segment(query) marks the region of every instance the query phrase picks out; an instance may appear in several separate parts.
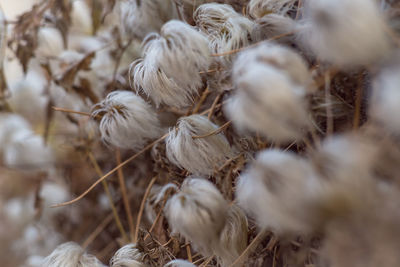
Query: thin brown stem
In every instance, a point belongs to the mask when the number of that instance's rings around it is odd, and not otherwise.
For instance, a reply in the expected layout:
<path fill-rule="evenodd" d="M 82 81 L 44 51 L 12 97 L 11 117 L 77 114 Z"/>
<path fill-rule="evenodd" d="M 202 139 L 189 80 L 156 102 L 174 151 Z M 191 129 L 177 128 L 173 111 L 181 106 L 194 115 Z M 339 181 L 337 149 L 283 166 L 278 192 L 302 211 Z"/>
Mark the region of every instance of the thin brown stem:
<path fill-rule="evenodd" d="M 202 105 L 209 94 L 210 93 L 209 89 L 208 85 L 202 94 L 199 101 L 197 102 L 195 107 L 194 108 L 192 112 L 192 114 L 196 114 L 199 110 L 201 106 Z"/>
<path fill-rule="evenodd" d="M 265 231 L 261 231 L 261 232 L 257 234 L 257 235 L 247 247 L 242 253 L 230 266 L 230 267 L 239 266 L 241 261 L 245 259 L 251 251 L 254 248 L 258 245 L 265 236 L 267 232 Z"/>
<path fill-rule="evenodd" d="M 124 229 L 119 216 L 116 208 L 113 201 L 107 182 L 103 179 L 102 183 L 106 194 L 109 201 L 110 206 L 112 210 L 116 224 L 124 240 L 127 241 L 129 240 Z M 88 156 L 95 170 L 99 176 L 100 176 L 104 175 L 94 156 L 92 152 L 88 151 Z"/>
<path fill-rule="evenodd" d="M 117 169 L 118 178 L 119 182 L 125 209 L 128 221 L 130 236 L 131 241 L 133 240 L 134 228 L 133 218 L 130 205 L 126 188 L 125 181 L 122 168 Z M 121 164 L 121 156 L 120 151 L 118 148 L 116 151 L 116 155 L 117 165 Z"/>
<path fill-rule="evenodd" d="M 112 213 L 108 215 L 95 229 L 86 239 L 81 245 L 83 249 L 87 248 L 96 238 L 103 230 L 112 220 L 114 217 L 113 218 L 113 213 Z"/>
<path fill-rule="evenodd" d="M 94 183 L 84 192 L 73 200 L 50 206 L 54 208 L 56 207 L 60 207 L 72 204 L 78 201 L 84 197 L 100 183 L 114 173 L 120 168 L 121 168 L 130 162 L 135 159 L 146 151 L 148 150 L 156 144 L 164 140 L 169 134 L 169 132 L 158 139 L 154 141 L 132 156 L 130 157 L 101 177 Z"/>
<path fill-rule="evenodd" d="M 192 255 L 190 247 L 190 244 L 186 244 L 186 250 L 188 258 L 189 263 L 190 262 L 193 262 Z"/>
<path fill-rule="evenodd" d="M 145 204 L 147 198 L 150 193 L 150 191 L 158 176 L 154 176 L 156 177 L 153 177 L 148 186 L 143 197 L 140 207 L 137 219 L 135 233 L 133 241 L 133 243 L 136 243 L 138 239 L 140 222 L 141 222 L 141 218 L 144 210 Z"/>
<path fill-rule="evenodd" d="M 212 119 L 211 118 L 213 114 L 213 112 L 217 104 L 221 97 L 222 97 L 223 93 L 219 93 L 221 94 L 218 94 L 216 98 L 214 100 L 211 106 L 210 110 L 208 114 L 208 119 Z"/>
<path fill-rule="evenodd" d="M 359 74 L 357 89 L 356 90 L 356 97 L 354 114 L 353 121 L 353 129 L 357 129 L 359 127 L 360 123 L 361 106 L 363 90 L 362 79 L 362 73 Z"/>
<path fill-rule="evenodd" d="M 326 129 L 327 135 L 331 135 L 333 131 L 334 126 L 333 125 L 333 118 L 331 100 L 330 89 L 330 85 L 331 81 L 330 74 L 329 72 L 325 73 L 325 100 L 326 104 L 327 126 L 327 131 Z"/>
<path fill-rule="evenodd" d="M 53 107 L 55 106 L 51 107 L 56 111 L 59 111 L 67 113 L 77 114 L 81 115 L 88 116 L 90 117 L 91 115 L 90 113 L 78 111 L 73 110 L 59 107 Z"/>
<path fill-rule="evenodd" d="M 214 135 L 218 134 L 228 127 L 231 123 L 231 121 L 229 121 L 227 122 L 217 129 L 211 132 L 204 135 L 196 136 L 192 136 L 193 139 L 197 139 L 204 138 Z"/>

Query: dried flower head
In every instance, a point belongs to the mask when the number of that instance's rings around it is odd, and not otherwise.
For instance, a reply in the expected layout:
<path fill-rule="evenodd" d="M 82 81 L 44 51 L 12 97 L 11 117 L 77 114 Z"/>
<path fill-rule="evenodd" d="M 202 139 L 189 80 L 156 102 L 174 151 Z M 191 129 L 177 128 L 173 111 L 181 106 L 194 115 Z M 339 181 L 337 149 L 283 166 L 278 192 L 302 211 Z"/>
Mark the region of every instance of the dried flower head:
<path fill-rule="evenodd" d="M 194 19 L 199 29 L 207 35 L 210 41 L 209 45 L 213 52 L 220 53 L 246 46 L 250 41 L 250 36 L 254 23 L 247 18 L 239 14 L 230 5 L 224 4 L 210 3 L 199 6 L 194 14 Z"/>
<path fill-rule="evenodd" d="M 198 90 L 203 84 L 199 71 L 207 71 L 210 61 L 210 54 L 206 37 L 189 25 L 183 22 L 172 20 L 165 24 L 162 28 L 160 34 L 153 33 L 148 35 L 144 41 L 144 58 L 134 61 L 131 66 L 133 80 L 135 88 L 142 90 L 154 101 L 158 107 L 162 102 L 167 105 L 179 108 L 190 105 L 193 101 L 193 96 L 197 94 Z"/>
<path fill-rule="evenodd" d="M 386 130 L 397 135 L 400 134 L 400 123 L 397 116 L 400 112 L 399 108 L 400 88 L 400 65 L 396 64 L 396 65 L 385 67 L 379 74 L 375 79 L 373 88 L 373 92 L 369 108 L 369 116 L 374 120 L 380 123 L 384 126 Z"/>
<path fill-rule="evenodd" d="M 296 22 L 291 18 L 287 16 L 272 13 L 267 15 L 266 15 L 261 18 L 255 20 L 254 28 L 251 34 L 253 41 L 261 41 L 267 39 L 272 38 L 293 32 L 295 28 Z M 277 40 L 277 42 L 282 43 L 289 43 L 293 42 L 294 37 L 292 35 L 288 36 L 282 37 Z"/>
<path fill-rule="evenodd" d="M 169 135 L 166 140 L 166 153 L 169 160 L 179 167 L 187 170 L 192 173 L 196 174 L 209 175 L 213 173 L 214 167 L 222 165 L 227 159 L 233 156 L 233 152 L 226 138 L 223 133 L 214 134 L 203 138 L 193 138 L 196 136 L 206 135 L 213 132 L 218 129 L 218 126 L 211 122 L 207 117 L 199 115 L 190 115 L 192 116 L 182 117 L 178 120 L 177 127 L 171 130 Z"/>
<path fill-rule="evenodd" d="M 216 187 L 210 182 L 201 178 L 186 178 L 182 184 L 181 191 L 170 198 L 165 207 L 164 211 L 170 227 L 172 228 L 173 233 L 180 233 L 186 240 L 191 241 L 196 248 L 206 255 L 212 255 L 213 244 L 218 244 L 220 234 L 225 225 L 227 211 L 229 207 L 228 204 Z"/>
<path fill-rule="evenodd" d="M 119 2 L 120 15 L 122 27 L 125 33 L 129 36 L 143 38 L 149 33 L 154 32 L 159 32 L 163 24 L 169 20 L 177 18 L 176 10 L 174 2 L 170 0 L 148 0 L 144 1 L 132 0 L 124 0 Z"/>
<path fill-rule="evenodd" d="M 240 77 L 246 72 L 250 72 L 254 69 L 251 66 L 256 63 L 262 64 L 276 69 L 277 70 L 281 71 L 288 76 L 295 85 L 302 86 L 305 90 L 310 89 L 312 80 L 307 64 L 301 56 L 293 50 L 285 46 L 270 42 L 266 42 L 255 47 L 242 52 L 234 62 L 233 73 L 234 80 L 240 80 Z M 297 93 L 301 94 L 301 90 Z"/>
<path fill-rule="evenodd" d="M 197 266 L 192 263 L 188 261 L 179 259 L 175 259 L 177 260 L 173 260 L 169 262 L 165 265 L 163 266 L 166 267 L 195 267 Z"/>
<path fill-rule="evenodd" d="M 242 253 L 245 249 L 247 245 L 248 233 L 248 224 L 247 219 L 243 211 L 237 206 L 233 204 L 229 209 L 227 213 L 227 217 L 225 225 L 220 235 L 220 240 L 218 244 L 214 247 L 214 253 L 218 258 L 222 266 L 230 266 Z"/>
<path fill-rule="evenodd" d="M 248 12 L 252 17 L 256 18 L 260 18 L 271 13 L 279 14 L 283 15 L 288 13 L 289 11 L 293 10 L 296 2 L 296 0 L 250 0 L 250 1 L 247 6 Z"/>
<path fill-rule="evenodd" d="M 86 254 L 84 250 L 77 244 L 73 242 L 68 242 L 60 245 L 48 256 L 44 260 L 41 267 L 61 267 L 59 266 L 68 267 L 105 267 L 94 255 Z"/>
<path fill-rule="evenodd" d="M 110 262 L 110 267 L 143 267 L 147 266 L 143 263 L 143 256 L 141 252 L 137 249 L 135 244 L 127 244 L 118 250 L 111 259 Z"/>
<path fill-rule="evenodd" d="M 293 83 L 291 78 L 284 72 L 274 67 L 257 63 L 248 65 L 249 69 L 239 76 L 233 76 L 235 85 L 237 89 L 224 106 L 224 110 L 228 118 L 230 118 L 238 130 L 243 131 L 248 130 L 259 133 L 268 138 L 274 141 L 281 142 L 286 142 L 301 139 L 310 126 L 308 115 L 306 111 L 306 105 L 304 97 L 305 93 L 303 88 Z"/>
<path fill-rule="evenodd" d="M 303 23 L 299 25 L 299 36 L 302 42 L 307 45 L 310 49 L 319 59 L 330 62 L 339 66 L 348 67 L 370 64 L 379 60 L 386 55 L 390 48 L 388 37 L 385 30 L 386 25 L 383 17 L 380 12 L 375 0 L 352 0 L 354 1 L 340 0 L 335 1 L 327 0 L 312 0 L 305 3 Z"/>
<path fill-rule="evenodd" d="M 236 196 L 241 206 L 255 218 L 260 227 L 270 229 L 280 233 L 307 232 L 312 230 L 315 217 L 314 214 L 314 203 L 317 202 L 321 193 L 321 185 L 311 165 L 305 160 L 294 154 L 277 150 L 264 150 L 258 154 L 254 163 L 250 166 L 246 172 L 241 175 L 237 187 Z"/>
<path fill-rule="evenodd" d="M 97 104 L 92 109 L 92 118 L 101 118 L 99 127 L 102 139 L 108 144 L 122 148 L 127 148 L 136 150 L 141 148 L 150 139 L 159 137 L 161 130 L 159 121 L 156 113 L 149 104 L 145 102 L 142 98 L 129 91 L 113 91 L 104 100 Z"/>

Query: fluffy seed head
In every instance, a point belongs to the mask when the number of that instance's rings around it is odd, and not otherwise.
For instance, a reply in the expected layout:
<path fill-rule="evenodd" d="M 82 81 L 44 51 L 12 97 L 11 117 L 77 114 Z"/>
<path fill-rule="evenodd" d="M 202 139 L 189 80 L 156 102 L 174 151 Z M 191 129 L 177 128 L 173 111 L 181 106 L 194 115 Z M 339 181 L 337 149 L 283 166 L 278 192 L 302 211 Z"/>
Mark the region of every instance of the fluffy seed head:
<path fill-rule="evenodd" d="M 306 104 L 303 97 L 305 93 L 303 88 L 294 84 L 290 78 L 282 71 L 270 66 L 255 63 L 247 67 L 251 68 L 240 76 L 233 76 L 235 85 L 237 89 L 235 93 L 230 97 L 224 107 L 227 117 L 231 119 L 238 130 L 241 131 L 249 130 L 254 132 L 258 132 L 269 139 L 280 142 L 289 142 L 295 140 L 301 139 L 306 131 L 309 127 L 309 119 L 306 110 Z"/>
<path fill-rule="evenodd" d="M 247 50 L 240 53 L 236 60 L 235 59 L 233 70 L 232 69 L 234 79 L 240 80 L 240 76 L 242 76 L 244 72 L 251 72 L 253 69 L 251 65 L 257 63 L 272 67 L 285 73 L 292 82 L 296 85 L 304 87 L 305 90 L 310 87 L 312 78 L 305 61 L 300 55 L 293 50 L 285 46 L 279 45 L 272 42 L 266 42 L 262 44 Z"/>
<path fill-rule="evenodd" d="M 245 249 L 247 245 L 248 234 L 248 224 L 247 219 L 243 211 L 236 205 L 229 206 L 229 208 L 225 225 L 221 233 L 220 238 L 220 242 L 214 247 L 214 252 L 223 266 L 230 266 L 241 254 Z"/>
<path fill-rule="evenodd" d="M 144 1 L 130 0 L 123 0 L 119 2 L 121 23 L 124 31 L 128 36 L 143 38 L 149 33 L 159 31 L 164 23 L 172 19 L 177 18 L 176 9 L 172 0 L 148 0 Z"/>
<path fill-rule="evenodd" d="M 236 196 L 241 206 L 255 218 L 260 227 L 270 229 L 280 233 L 307 232 L 311 230 L 314 217 L 313 210 L 313 204 L 318 198 L 320 194 L 320 183 L 311 166 L 307 161 L 291 153 L 277 150 L 264 150 L 258 154 L 256 159 L 248 169 L 240 178 L 237 187 Z"/>
<path fill-rule="evenodd" d="M 145 267 L 146 265 L 142 262 L 143 256 L 138 249 L 137 249 L 135 244 L 128 244 L 119 249 L 110 260 L 110 267 Z"/>
<path fill-rule="evenodd" d="M 229 5 L 225 4 L 210 3 L 199 6 L 194 15 L 194 19 L 197 25 L 202 32 L 206 33 L 210 41 L 210 47 L 214 53 L 220 53 L 246 46 L 249 42 L 250 34 L 254 24 L 251 20 L 239 14 Z"/>
<path fill-rule="evenodd" d="M 161 203 L 168 195 L 171 191 L 174 192 L 178 191 L 178 189 L 176 185 L 172 183 L 167 184 L 163 186 L 155 185 L 152 186 L 149 196 L 146 201 L 145 206 L 145 213 L 148 220 L 152 223 L 153 223 L 156 218 L 157 214 L 157 206 L 161 204 Z"/>
<path fill-rule="evenodd" d="M 399 101 L 400 97 L 400 65 L 396 65 L 387 67 L 381 71 L 375 79 L 373 89 L 373 93 L 369 108 L 369 116 L 374 120 L 382 124 L 386 129 L 395 134 L 400 134 L 400 122 L 397 115 L 400 111 Z"/>
<path fill-rule="evenodd" d="M 84 251 L 79 245 L 73 242 L 68 242 L 58 246 L 50 255 L 45 258 L 41 266 L 44 267 L 61 267 L 59 266 L 66 267 L 105 267 L 95 256 L 87 254 Z"/>
<path fill-rule="evenodd" d="M 193 243 L 193 245 L 205 255 L 212 255 L 212 244 L 218 244 L 219 236 L 225 224 L 227 211 L 229 207 L 228 204 L 216 187 L 210 182 L 201 178 L 186 178 L 182 184 L 181 191 L 170 198 L 165 207 L 164 211 L 170 227 L 174 233 L 178 233 Z"/>
<path fill-rule="evenodd" d="M 202 80 L 199 72 L 207 70 L 210 63 L 210 58 L 207 40 L 205 36 L 197 31 L 189 25 L 183 22 L 173 20 L 163 25 L 160 34 L 153 33 L 148 35 L 144 41 L 144 58 L 134 61 L 131 67 L 134 86 L 139 90 L 143 90 L 155 103 L 158 107 L 161 103 L 171 106 L 179 108 L 190 105 L 193 101 L 193 96 L 198 93 L 198 89 L 203 85 Z"/>
<path fill-rule="evenodd" d="M 94 106 L 91 114 L 93 118 L 101 118 L 99 127 L 102 139 L 107 144 L 122 148 L 129 148 L 135 150 L 141 149 L 149 139 L 153 139 L 159 137 L 161 130 L 159 121 L 157 115 L 148 103 L 147 103 L 140 97 L 129 91 L 113 91 L 104 100 Z"/>
<path fill-rule="evenodd" d="M 195 136 L 199 136 L 208 134 L 218 129 L 218 126 L 211 122 L 207 117 L 199 115 L 190 115 L 192 116 L 183 117 L 178 120 L 177 128 L 171 130 L 166 142 L 166 153 L 169 160 L 180 168 L 183 168 L 194 174 L 211 175 L 215 167 L 222 165 L 229 157 L 233 156 L 232 150 L 226 138 L 223 133 L 216 134 L 202 138 L 192 138 Z"/>
<path fill-rule="evenodd" d="M 338 0 L 334 1 L 328 0 L 313 0 L 305 2 L 305 7 L 303 23 L 299 25 L 299 36 L 303 43 L 320 59 L 344 67 L 349 67 L 369 64 L 379 60 L 386 55 L 390 48 L 385 29 L 385 22 L 374 0 Z"/>
<path fill-rule="evenodd" d="M 272 13 L 281 14 L 283 15 L 287 13 L 291 10 L 293 10 L 296 0 L 251 0 L 248 4 L 247 8 L 250 15 L 255 18 L 260 18 L 268 14 Z"/>
<path fill-rule="evenodd" d="M 251 34 L 253 41 L 260 41 L 275 37 L 281 35 L 293 32 L 295 28 L 296 23 L 293 19 L 287 16 L 276 14 L 271 13 L 271 14 L 266 15 L 261 18 L 255 20 L 255 24 L 253 30 Z M 278 39 L 277 41 L 281 43 L 288 43 L 292 42 L 293 36 L 286 36 Z"/>

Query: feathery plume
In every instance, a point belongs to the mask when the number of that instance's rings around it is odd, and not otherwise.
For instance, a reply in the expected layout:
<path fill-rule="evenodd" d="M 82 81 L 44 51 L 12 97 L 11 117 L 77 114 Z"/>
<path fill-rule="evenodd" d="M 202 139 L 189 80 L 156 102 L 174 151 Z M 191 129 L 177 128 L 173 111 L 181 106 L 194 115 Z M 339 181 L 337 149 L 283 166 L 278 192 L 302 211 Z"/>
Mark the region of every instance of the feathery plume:
<path fill-rule="evenodd" d="M 179 259 L 175 259 L 177 260 L 173 260 L 169 262 L 165 265 L 163 266 L 166 267 L 195 267 L 197 266 L 192 263 L 188 261 Z"/>
<path fill-rule="evenodd" d="M 123 30 L 128 36 L 137 37 L 143 39 L 148 33 L 155 32 L 159 32 L 163 24 L 169 20 L 178 18 L 174 2 L 170 0 L 148 0 L 144 1 L 130 0 L 123 0 L 119 2 L 120 17 Z"/>
<path fill-rule="evenodd" d="M 161 130 L 159 121 L 156 113 L 149 104 L 145 102 L 142 98 L 129 91 L 113 91 L 104 100 L 97 104 L 92 109 L 92 117 L 95 118 L 101 117 L 99 127 L 102 139 L 108 144 L 122 148 L 129 148 L 135 150 L 142 148 L 148 140 L 159 137 Z"/>
<path fill-rule="evenodd" d="M 137 249 L 135 244 L 127 244 L 118 250 L 111 259 L 110 262 L 110 267 L 143 267 L 147 266 L 143 263 L 143 256 L 141 252 Z"/>
<path fill-rule="evenodd" d="M 228 204 L 216 187 L 210 182 L 201 178 L 186 178 L 182 184 L 181 191 L 170 198 L 166 204 L 164 211 L 170 227 L 172 228 L 172 232 L 181 234 L 187 240 L 192 242 L 197 249 L 206 255 L 213 255 L 212 244 L 218 244 L 219 236 L 224 227 L 226 220 L 226 215 L 229 208 Z"/>
<path fill-rule="evenodd" d="M 199 115 L 190 115 L 192 116 L 182 117 L 178 120 L 177 127 L 171 130 L 169 135 L 166 140 L 166 154 L 168 159 L 177 166 L 185 169 L 194 174 L 209 175 L 213 173 L 215 167 L 219 166 L 234 154 L 226 138 L 223 133 L 216 134 L 202 138 L 192 138 L 195 136 L 199 136 L 208 134 L 218 129 L 218 126 L 211 122 L 207 117 Z"/>
<path fill-rule="evenodd" d="M 284 15 L 288 13 L 290 11 L 294 9 L 294 6 L 296 2 L 296 0 L 250 0 L 250 1 L 247 6 L 248 13 L 253 17 L 256 18 L 260 18 L 271 13 L 279 14 L 280 15 Z"/>
<path fill-rule="evenodd" d="M 258 154 L 255 161 L 240 177 L 237 187 L 236 196 L 241 206 L 255 218 L 260 227 L 270 229 L 280 234 L 285 233 L 301 233 L 308 232 L 312 229 L 314 221 L 314 203 L 318 200 L 321 193 L 321 185 L 311 165 L 304 159 L 294 154 L 273 149 L 274 150 L 264 150 Z"/>
<path fill-rule="evenodd" d="M 132 75 L 134 86 L 137 90 L 143 90 L 155 103 L 158 107 L 161 103 L 174 107 L 181 108 L 190 105 L 193 101 L 193 96 L 198 93 L 198 90 L 203 84 L 199 71 L 207 71 L 210 61 L 210 54 L 206 37 L 189 25 L 183 22 L 172 20 L 165 24 L 161 29 L 161 34 L 152 33 L 148 35 L 144 41 L 144 58 L 134 61 L 131 66 Z"/>
<path fill-rule="evenodd" d="M 236 12 L 230 5 L 224 4 L 211 3 L 207 4 L 204 4 L 198 7 L 194 14 L 194 19 L 198 28 L 207 35 L 210 41 L 209 45 L 211 50 L 216 53 L 221 53 L 245 46 L 250 43 L 250 34 L 254 25 L 252 21 Z"/>
<path fill-rule="evenodd" d="M 86 254 L 84 250 L 77 244 L 73 242 L 68 242 L 60 245 L 48 256 L 44 260 L 41 267 L 79 267 L 105 267 L 94 255 Z"/>
<path fill-rule="evenodd" d="M 320 59 L 342 67 L 351 67 L 369 64 L 380 60 L 387 54 L 390 49 L 389 41 L 385 29 L 386 25 L 383 17 L 380 12 L 375 0 L 352 0 L 354 1 L 340 0 L 335 1 L 327 0 L 313 0 L 305 2 L 304 17 L 302 22 L 299 26 L 299 39 Z"/>

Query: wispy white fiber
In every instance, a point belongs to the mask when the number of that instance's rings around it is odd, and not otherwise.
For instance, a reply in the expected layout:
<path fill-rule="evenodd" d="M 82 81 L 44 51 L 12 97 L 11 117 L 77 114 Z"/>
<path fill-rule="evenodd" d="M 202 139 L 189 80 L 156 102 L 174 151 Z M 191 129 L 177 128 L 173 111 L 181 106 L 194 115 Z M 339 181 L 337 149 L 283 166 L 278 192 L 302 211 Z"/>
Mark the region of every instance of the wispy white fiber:
<path fill-rule="evenodd" d="M 111 259 L 110 262 L 110 267 L 143 267 L 147 266 L 143 263 L 143 256 L 141 252 L 137 249 L 135 244 L 127 244 L 118 250 Z"/>
<path fill-rule="evenodd" d="M 133 62 L 131 66 L 133 84 L 137 90 L 143 90 L 154 102 L 158 106 L 162 103 L 174 107 L 180 108 L 188 106 L 193 102 L 194 95 L 198 94 L 198 90 L 203 83 L 199 72 L 207 70 L 210 63 L 210 54 L 206 37 L 189 25 L 183 22 L 172 20 L 162 26 L 160 35 L 155 33 L 148 35 L 144 41 L 144 57 Z"/>
<path fill-rule="evenodd" d="M 296 1 L 297 0 L 250 0 L 250 1 L 247 6 L 248 12 L 252 17 L 256 18 L 260 18 L 271 13 L 273 13 L 283 15 L 294 9 Z"/>
<path fill-rule="evenodd" d="M 196 174 L 209 175 L 213 173 L 215 167 L 222 165 L 227 159 L 233 156 L 233 152 L 226 138 L 223 133 L 214 134 L 210 136 L 202 138 L 192 138 L 196 136 L 206 135 L 218 129 L 218 126 L 211 122 L 206 116 L 196 115 L 190 115 L 192 116 L 182 117 L 178 120 L 177 127 L 171 130 L 169 135 L 166 140 L 166 150 L 167 158 L 173 163 L 179 167 L 187 170 L 192 173 Z"/>

